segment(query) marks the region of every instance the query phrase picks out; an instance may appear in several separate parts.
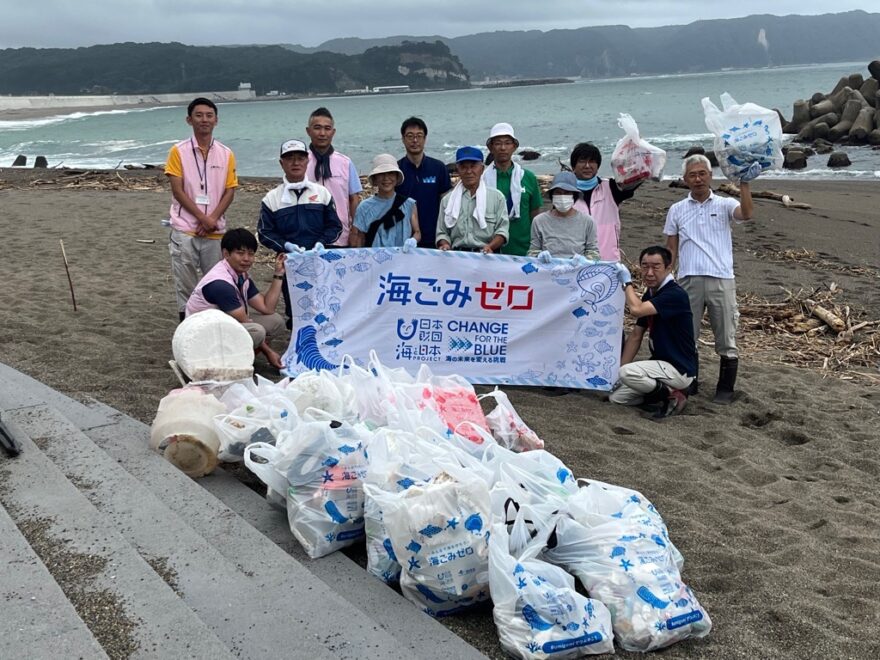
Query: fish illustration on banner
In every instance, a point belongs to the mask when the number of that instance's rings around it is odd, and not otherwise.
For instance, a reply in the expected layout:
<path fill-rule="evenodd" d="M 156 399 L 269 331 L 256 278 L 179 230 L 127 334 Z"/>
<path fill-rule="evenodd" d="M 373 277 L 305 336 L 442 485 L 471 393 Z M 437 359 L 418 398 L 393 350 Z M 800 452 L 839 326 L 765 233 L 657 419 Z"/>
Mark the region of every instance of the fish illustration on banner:
<path fill-rule="evenodd" d="M 616 269 L 608 264 L 584 267 L 577 275 L 577 283 L 582 292 L 581 298 L 590 305 L 592 311 L 596 311 L 599 304 L 609 299 L 619 287 L 619 282 Z"/>

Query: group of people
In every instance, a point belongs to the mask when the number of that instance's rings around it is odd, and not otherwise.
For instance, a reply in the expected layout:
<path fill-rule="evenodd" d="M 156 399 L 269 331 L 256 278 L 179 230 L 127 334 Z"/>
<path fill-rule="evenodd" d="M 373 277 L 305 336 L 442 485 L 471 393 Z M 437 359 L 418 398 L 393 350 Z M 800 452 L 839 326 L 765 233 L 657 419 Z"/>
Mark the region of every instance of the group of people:
<path fill-rule="evenodd" d="M 738 361 L 735 334 L 738 319 L 733 275 L 731 225 L 751 218 L 752 202 L 748 183 L 741 183 L 741 201 L 717 196 L 711 190 L 712 167 L 704 156 L 691 156 L 684 160 L 683 178 L 691 194 L 670 208 L 663 231 L 667 245 L 646 248 L 638 259 L 646 292 L 640 299 L 633 290 L 630 271 L 620 262 L 620 204 L 633 197 L 638 184 L 628 187 L 598 175 L 603 155 L 592 143 L 576 144 L 570 156 L 571 170 L 557 173 L 546 192 L 551 207 L 546 211 L 536 175 L 512 159 L 520 144 L 510 123 L 495 123 L 487 138 L 488 159 L 478 147 L 462 146 L 455 152 L 456 185 L 443 161 L 425 155 L 428 127 L 418 116 L 406 119 L 399 128 L 406 155 L 399 159 L 387 153 L 374 157 L 368 177 L 374 194 L 363 200 L 360 178 L 352 160 L 334 149 L 335 124 L 331 113 L 321 106 L 309 116 L 306 132 L 310 142 L 289 138 L 279 148 L 283 182 L 262 198 L 256 237 L 244 228 L 226 231 L 224 214 L 232 202 L 238 182 L 233 151 L 212 137 L 219 118 L 215 103 L 199 97 L 188 106 L 186 119 L 194 134 L 171 148 L 165 168 L 172 190 L 170 253 L 180 318 L 214 307 L 244 323 L 253 338 L 255 351 L 263 353 L 274 367 L 282 366 L 266 339 L 291 326 L 291 308 L 284 270 L 284 255 L 295 247 L 399 247 L 412 238 L 422 248 L 532 256 L 548 263 L 552 258 L 579 255 L 588 260 L 618 262 L 618 273 L 630 313 L 638 320 L 622 349 L 620 380 L 609 400 L 626 405 L 653 406 L 657 418 L 678 413 L 698 387 L 697 341 L 702 314 L 707 310 L 721 364 L 714 401 L 726 404 L 733 400 Z M 274 279 L 263 295 L 249 277 L 258 241 L 276 254 Z M 652 359 L 635 361 L 646 331 Z M 280 295 L 285 299 L 286 321 L 274 311 Z"/>

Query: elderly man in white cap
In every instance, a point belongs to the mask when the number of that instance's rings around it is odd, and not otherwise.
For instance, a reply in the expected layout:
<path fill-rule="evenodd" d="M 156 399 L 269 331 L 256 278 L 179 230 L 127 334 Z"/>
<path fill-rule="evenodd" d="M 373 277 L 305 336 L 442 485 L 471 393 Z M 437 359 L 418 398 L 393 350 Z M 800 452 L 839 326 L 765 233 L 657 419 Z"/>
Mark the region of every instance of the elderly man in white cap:
<path fill-rule="evenodd" d="M 291 243 L 310 250 L 319 242 L 328 247 L 334 244 L 342 233 L 342 227 L 331 192 L 325 187 L 306 178 L 306 170 L 308 166 L 308 150 L 304 142 L 293 139 L 283 142 L 280 151 L 280 164 L 284 174 L 282 183 L 265 195 L 262 201 L 257 229 L 260 243 L 277 253 L 285 253 L 285 243 Z M 282 291 L 284 296 L 288 330 L 291 328 L 291 306 L 285 274 Z"/>
<path fill-rule="evenodd" d="M 395 188 L 403 184 L 404 176 L 396 160 L 391 154 L 379 154 L 373 160 L 373 167 L 369 175 L 369 179 L 374 192 L 373 196 L 361 202 L 357 208 L 350 236 L 350 246 L 355 247 L 402 247 L 407 238 L 413 237 L 417 242 L 421 239 L 416 201 L 396 192 Z"/>
<path fill-rule="evenodd" d="M 456 167 L 460 179 L 456 186 L 442 198 L 437 225 L 436 240 L 438 249 L 477 252 L 489 254 L 498 252 L 508 239 L 509 221 L 504 196 L 496 190 L 489 188 L 481 178 L 484 170 L 482 153 L 478 147 L 464 146 L 456 151 Z"/>
<path fill-rule="evenodd" d="M 492 156 L 493 160 L 482 176 L 488 187 L 498 190 L 505 197 L 510 224 L 510 237 L 502 249 L 503 254 L 526 255 L 529 249 L 531 234 L 531 222 L 542 206 L 541 194 L 537 179 L 533 173 L 512 160 L 514 154 L 519 146 L 511 124 L 501 122 L 493 126 L 486 144 Z"/>

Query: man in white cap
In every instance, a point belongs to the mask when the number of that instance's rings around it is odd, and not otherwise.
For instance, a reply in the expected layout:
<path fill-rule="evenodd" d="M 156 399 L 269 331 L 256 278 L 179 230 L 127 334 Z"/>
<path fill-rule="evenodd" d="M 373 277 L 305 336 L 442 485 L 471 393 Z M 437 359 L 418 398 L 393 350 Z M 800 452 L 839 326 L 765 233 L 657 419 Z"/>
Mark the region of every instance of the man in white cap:
<path fill-rule="evenodd" d="M 280 152 L 280 163 L 284 174 L 282 183 L 265 195 L 262 201 L 257 229 L 260 243 L 277 253 L 286 253 L 285 244 L 289 243 L 311 250 L 318 241 L 328 247 L 334 244 L 342 232 L 342 226 L 330 191 L 323 186 L 307 179 L 305 174 L 309 163 L 307 146 L 302 141 L 293 139 L 283 142 Z M 290 325 L 290 301 L 286 280 L 283 289 L 289 329 Z"/>
<path fill-rule="evenodd" d="M 471 146 L 459 147 L 456 153 L 456 166 L 460 181 L 442 200 L 437 224 L 436 243 L 439 250 L 456 250 L 491 254 L 499 251 L 508 239 L 509 222 L 505 200 L 501 193 L 488 187 L 481 178 L 484 170 L 483 155 L 479 148 Z"/>
<path fill-rule="evenodd" d="M 493 158 L 493 162 L 487 167 L 483 175 L 483 179 L 488 187 L 498 190 L 505 198 L 510 224 L 510 237 L 502 249 L 504 254 L 527 255 L 530 244 L 532 219 L 540 211 L 542 204 L 541 194 L 537 179 L 532 172 L 523 168 L 520 164 L 513 161 L 513 156 L 518 148 L 519 143 L 510 124 L 502 122 L 493 126 L 486 144 Z"/>
<path fill-rule="evenodd" d="M 373 167 L 369 175 L 369 179 L 374 192 L 373 196 L 361 202 L 356 211 L 350 234 L 350 246 L 355 247 L 402 247 L 407 238 L 413 237 L 417 242 L 421 239 L 416 201 L 394 190 L 404 182 L 404 175 L 394 157 L 389 154 L 379 154 L 373 160 Z"/>

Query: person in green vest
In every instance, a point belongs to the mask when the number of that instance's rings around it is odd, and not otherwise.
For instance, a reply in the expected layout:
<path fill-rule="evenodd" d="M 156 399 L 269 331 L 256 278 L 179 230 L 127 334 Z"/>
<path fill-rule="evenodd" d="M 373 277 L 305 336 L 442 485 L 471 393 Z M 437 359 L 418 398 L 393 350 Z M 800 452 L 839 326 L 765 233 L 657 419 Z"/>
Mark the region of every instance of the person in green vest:
<path fill-rule="evenodd" d="M 512 160 L 514 154 L 520 145 L 510 124 L 501 122 L 493 126 L 486 144 L 493 159 L 483 174 L 483 180 L 487 187 L 495 189 L 502 193 L 506 200 L 509 218 L 509 239 L 500 252 L 504 254 L 525 256 L 528 252 L 531 238 L 531 223 L 542 207 L 542 198 L 536 175 Z"/>

